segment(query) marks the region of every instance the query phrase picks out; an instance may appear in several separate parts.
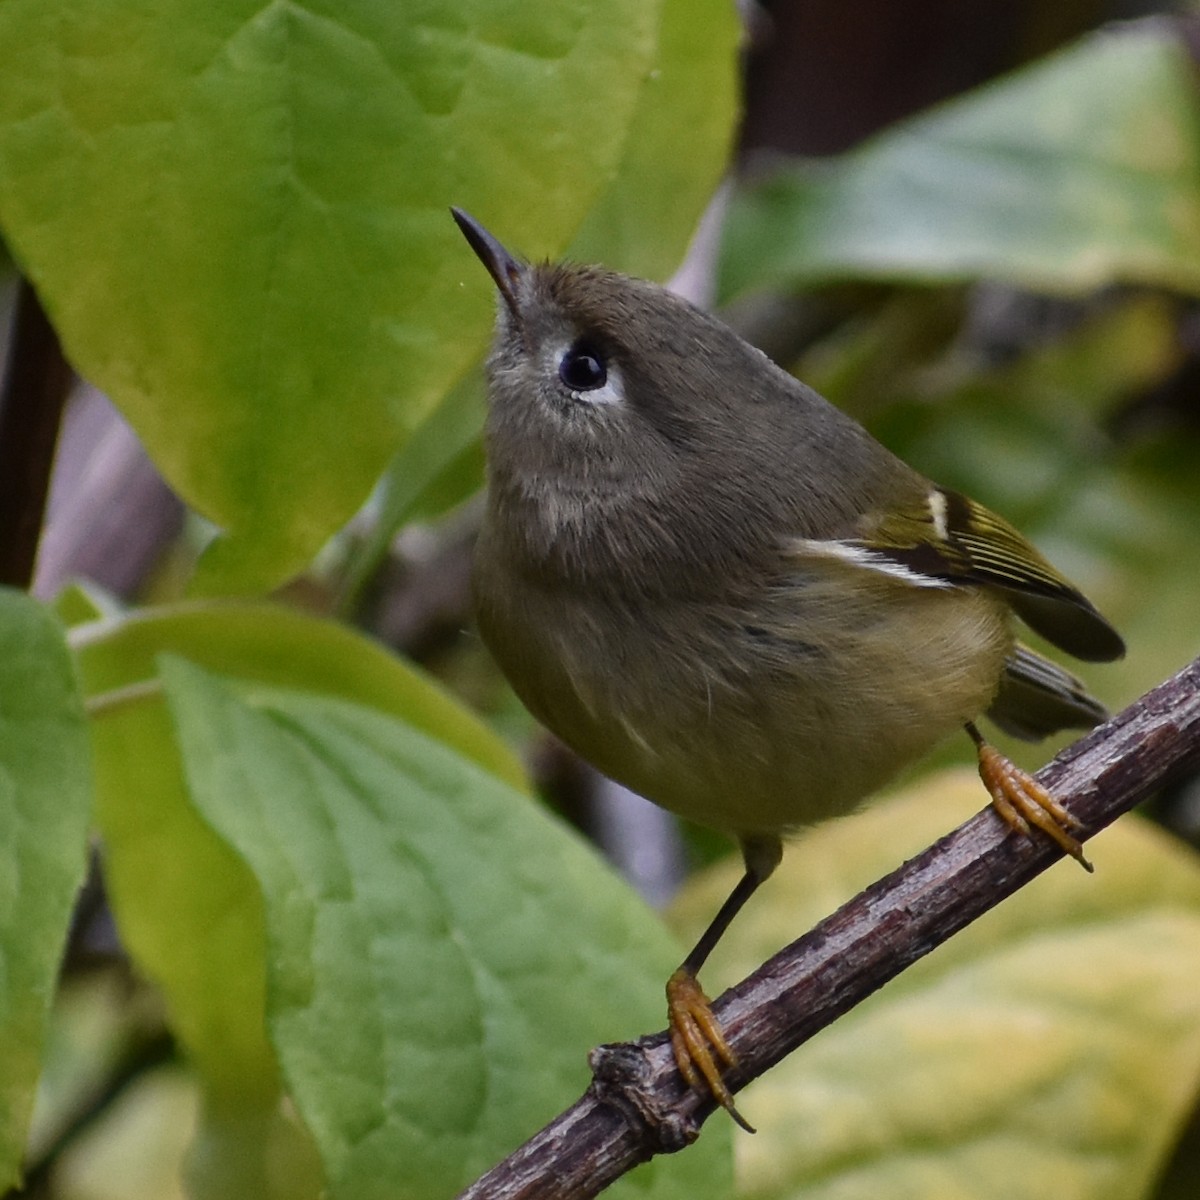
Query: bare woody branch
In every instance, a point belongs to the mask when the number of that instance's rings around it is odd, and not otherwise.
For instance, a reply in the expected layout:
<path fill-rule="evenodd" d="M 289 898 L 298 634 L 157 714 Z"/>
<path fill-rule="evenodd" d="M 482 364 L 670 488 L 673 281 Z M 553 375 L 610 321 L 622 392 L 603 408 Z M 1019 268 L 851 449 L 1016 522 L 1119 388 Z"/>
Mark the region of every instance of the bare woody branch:
<path fill-rule="evenodd" d="M 871 886 L 714 1003 L 739 1065 L 726 1076 L 734 1092 L 756 1078 L 896 975 L 1052 865 L 1062 854 L 1049 843 L 1013 836 L 989 807 L 890 875 Z M 664 1032 L 631 1044 L 599 1047 L 592 1055 L 593 1081 L 582 1098 L 461 1195 L 462 1200 L 577 1200 L 595 1195 L 638 1163 L 691 1144 L 714 1105 L 682 1087 Z M 1062 753 L 1037 776 L 1081 823 L 1080 839 L 1087 839 L 1172 781 L 1200 769 L 1200 663 L 1200 658 Z"/>
<path fill-rule="evenodd" d="M 7 360 L 0 378 L 0 531 L 0 584 L 26 590 L 31 581 L 45 511 L 56 442 L 63 411 L 73 378 L 53 329 L 31 285 L 23 278 L 18 287 Z"/>

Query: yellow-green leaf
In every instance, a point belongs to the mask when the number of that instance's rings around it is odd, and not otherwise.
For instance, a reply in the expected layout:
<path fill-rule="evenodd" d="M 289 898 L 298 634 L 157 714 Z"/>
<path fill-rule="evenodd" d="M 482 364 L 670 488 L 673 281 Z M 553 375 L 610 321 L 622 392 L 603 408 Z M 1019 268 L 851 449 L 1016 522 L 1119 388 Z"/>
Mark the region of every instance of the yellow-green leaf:
<path fill-rule="evenodd" d="M 70 633 L 86 695 L 93 701 L 105 696 L 114 701 L 134 690 L 156 688 L 158 655 L 170 651 L 208 668 L 264 682 L 338 696 L 390 712 L 450 744 L 515 786 L 524 787 L 526 772 L 502 740 L 428 676 L 399 659 L 381 645 L 347 627 L 274 604 L 257 602 L 201 602 L 139 611 L 78 626 Z"/>
<path fill-rule="evenodd" d="M 423 0 L 418 5 L 366 0 L 264 6 L 251 0 L 166 0 L 150 6 L 129 0 L 6 0 L 0 7 L 0 227 L 14 255 L 34 282 L 75 367 L 114 398 L 173 487 L 224 532 L 202 562 L 198 587 L 208 592 L 258 591 L 298 570 L 363 501 L 386 463 L 478 356 L 490 322 L 491 296 L 446 210 L 451 203 L 469 207 L 515 247 L 534 255 L 561 253 L 600 198 L 620 196 L 620 221 L 604 223 L 609 242 L 652 244 L 669 216 L 665 247 L 683 245 L 712 185 L 731 125 L 735 24 L 726 6 L 711 0 L 680 39 L 678 15 L 666 24 L 663 0 Z M 676 121 L 688 148 L 665 160 L 661 128 Z M 648 157 L 661 168 L 662 187 L 625 167 Z M 639 195 L 673 199 L 669 213 L 659 201 L 638 212 Z M 634 237 L 620 223 L 628 218 L 648 230 Z"/>

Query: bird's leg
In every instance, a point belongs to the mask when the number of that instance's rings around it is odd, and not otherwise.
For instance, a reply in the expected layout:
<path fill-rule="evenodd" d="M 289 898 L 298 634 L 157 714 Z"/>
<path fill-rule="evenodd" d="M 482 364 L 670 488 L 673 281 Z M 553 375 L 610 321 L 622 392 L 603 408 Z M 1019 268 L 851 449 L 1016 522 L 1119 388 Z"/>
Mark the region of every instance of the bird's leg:
<path fill-rule="evenodd" d="M 666 989 L 671 1043 L 678 1068 L 689 1086 L 698 1091 L 708 1091 L 743 1129 L 753 1133 L 753 1129 L 737 1110 L 732 1095 L 722 1079 L 722 1071 L 736 1062 L 708 999 L 698 981 L 698 973 L 730 923 L 746 902 L 778 864 L 783 847 L 777 838 L 748 838 L 741 841 L 746 867 L 745 873 L 691 951 L 668 981 Z"/>
<path fill-rule="evenodd" d="M 1068 831 L 1080 824 L 1054 797 L 1031 776 L 1019 768 L 986 741 L 972 722 L 964 727 L 976 746 L 979 773 L 991 797 L 993 809 L 1016 832 L 1032 838 L 1032 827 L 1039 829 L 1091 873 L 1093 866 L 1084 855 L 1081 843 Z"/>
<path fill-rule="evenodd" d="M 722 1078 L 722 1068 L 734 1065 L 736 1060 L 697 977 L 700 969 L 729 923 L 761 882 L 748 869 L 693 949 L 667 982 L 668 1017 L 672 1046 L 677 1065 L 687 1084 L 696 1091 L 708 1091 L 739 1125 L 751 1133 L 755 1131 L 737 1110 L 732 1096 Z"/>

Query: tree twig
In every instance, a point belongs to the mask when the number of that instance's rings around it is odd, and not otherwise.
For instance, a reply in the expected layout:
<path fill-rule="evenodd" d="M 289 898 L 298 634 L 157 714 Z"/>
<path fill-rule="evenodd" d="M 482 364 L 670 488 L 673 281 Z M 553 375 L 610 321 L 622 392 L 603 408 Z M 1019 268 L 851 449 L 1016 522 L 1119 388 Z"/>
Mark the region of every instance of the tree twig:
<path fill-rule="evenodd" d="M 989 807 L 854 899 L 718 999 L 713 1006 L 739 1062 L 725 1078 L 736 1092 L 903 970 L 1056 862 L 1062 853 L 1048 841 L 1013 836 Z M 461 1200 L 575 1200 L 593 1196 L 638 1163 L 690 1144 L 714 1105 L 682 1087 L 664 1032 L 626 1045 L 600 1047 L 591 1054 L 593 1081 L 582 1098 L 462 1194 Z M 1037 776 L 1080 822 L 1079 838 L 1087 839 L 1174 779 L 1200 768 L 1200 663 L 1198 659 L 1104 725 L 1062 752 Z"/>
<path fill-rule="evenodd" d="M 74 377 L 61 352 L 57 337 L 31 285 L 23 278 L 19 284 L 6 369 L 0 382 L 0 584 L 27 589 L 31 581 L 48 492 L 55 447 L 63 410 Z"/>
<path fill-rule="evenodd" d="M 184 528 L 184 506 L 159 475 L 134 432 L 104 394 L 86 383 L 76 390 L 64 419 L 55 461 L 49 512 L 38 549 L 33 594 L 51 600 L 71 579 L 88 579 L 118 598 L 131 599 L 138 595 L 148 576 Z"/>

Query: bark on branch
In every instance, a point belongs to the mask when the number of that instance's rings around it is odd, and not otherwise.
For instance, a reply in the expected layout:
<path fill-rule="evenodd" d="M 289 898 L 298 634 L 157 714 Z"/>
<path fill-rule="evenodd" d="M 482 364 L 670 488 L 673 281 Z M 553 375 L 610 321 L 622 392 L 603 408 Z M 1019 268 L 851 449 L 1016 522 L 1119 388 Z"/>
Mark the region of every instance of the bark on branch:
<path fill-rule="evenodd" d="M 1062 854 L 1047 841 L 1015 837 L 988 807 L 917 857 L 874 884 L 713 1003 L 739 1063 L 726 1077 L 735 1093 L 908 966 L 1051 866 Z M 592 1053 L 593 1082 L 578 1101 L 462 1194 L 461 1200 L 575 1200 L 593 1196 L 631 1168 L 654 1155 L 679 1150 L 695 1139 L 714 1106 L 682 1087 L 664 1032 L 629 1044 L 600 1047 Z M 1080 838 L 1085 840 L 1177 778 L 1200 769 L 1200 663 L 1200 658 L 1059 755 L 1037 775 L 1081 823 Z"/>

